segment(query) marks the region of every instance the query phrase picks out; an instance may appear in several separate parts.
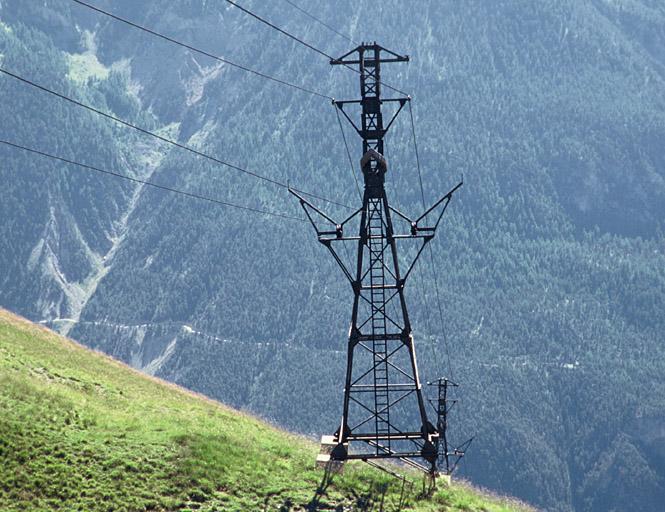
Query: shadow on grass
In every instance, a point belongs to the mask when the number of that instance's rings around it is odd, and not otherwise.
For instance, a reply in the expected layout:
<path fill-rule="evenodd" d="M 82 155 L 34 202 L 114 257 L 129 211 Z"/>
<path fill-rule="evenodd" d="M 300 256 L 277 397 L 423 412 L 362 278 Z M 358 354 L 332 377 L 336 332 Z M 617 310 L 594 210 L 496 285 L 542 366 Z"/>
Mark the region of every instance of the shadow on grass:
<path fill-rule="evenodd" d="M 307 512 L 330 509 L 326 504 L 324 509 L 320 506 L 322 505 L 321 501 L 332 481 L 335 473 L 333 463 L 328 463 L 325 468 L 323 476 L 321 481 L 317 487 L 314 495 L 306 507 Z"/>
<path fill-rule="evenodd" d="M 386 506 L 386 499 L 390 486 L 388 483 L 375 483 L 367 492 L 361 493 L 351 490 L 346 503 L 342 503 L 332 504 L 323 500 L 338 471 L 330 464 L 326 466 L 322 479 L 316 488 L 313 496 L 309 502 L 303 507 L 307 512 L 330 511 L 342 512 L 345 510 L 350 510 L 362 512 L 400 512 L 404 507 L 405 503 L 404 486 L 402 488 L 397 506 Z M 280 512 L 288 512 L 292 510 L 295 505 L 293 501 L 287 498 L 281 505 L 279 509 Z"/>

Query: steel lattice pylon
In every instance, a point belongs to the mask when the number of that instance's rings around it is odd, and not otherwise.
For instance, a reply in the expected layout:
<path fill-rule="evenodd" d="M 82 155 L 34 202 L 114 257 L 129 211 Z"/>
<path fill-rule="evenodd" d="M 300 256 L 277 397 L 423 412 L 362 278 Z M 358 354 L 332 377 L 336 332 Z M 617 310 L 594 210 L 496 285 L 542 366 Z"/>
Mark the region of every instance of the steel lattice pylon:
<path fill-rule="evenodd" d="M 404 292 L 406 282 L 425 245 L 432 239 L 453 194 L 462 184 L 460 183 L 418 218 L 413 219 L 389 205 L 384 185 L 388 165 L 384 156 L 384 136 L 406 103 L 411 99 L 407 97 L 386 99 L 381 97 L 381 63 L 408 61 L 408 57 L 399 55 L 374 43 L 361 45 L 330 63 L 334 65 L 359 66 L 361 100 L 334 101 L 335 106 L 353 126 L 363 140 L 363 155 L 360 163 L 364 180 L 363 205 L 339 224 L 295 191 L 290 191 L 296 196 L 317 233 L 319 241 L 330 251 L 351 285 L 354 295 L 348 346 L 342 417 L 340 426 L 334 434 L 331 456 L 332 460 L 400 458 L 427 471 L 435 471 L 439 438 L 438 429 L 428 420 L 418 371 L 415 347 Z M 355 244 L 355 272 L 344 260 L 337 248 L 345 244 Z M 409 241 L 420 242 L 407 253 L 411 257 L 399 260 L 398 243 Z M 361 108 L 361 125 L 357 126 L 346 111 L 353 106 Z M 382 108 L 385 103 L 395 106 L 390 121 L 384 126 Z M 396 233 L 392 219 L 404 226 L 403 233 Z"/>
<path fill-rule="evenodd" d="M 438 452 L 436 464 L 436 468 L 439 474 L 451 476 L 473 441 L 472 437 L 460 445 L 455 447 L 451 450 L 448 438 L 448 424 L 450 411 L 457 404 L 458 400 L 449 398 L 449 388 L 457 388 L 459 384 L 442 377 L 433 382 L 428 382 L 429 385 L 437 387 L 437 399 L 429 401 L 434 408 L 437 416 L 437 429 L 439 433 Z"/>

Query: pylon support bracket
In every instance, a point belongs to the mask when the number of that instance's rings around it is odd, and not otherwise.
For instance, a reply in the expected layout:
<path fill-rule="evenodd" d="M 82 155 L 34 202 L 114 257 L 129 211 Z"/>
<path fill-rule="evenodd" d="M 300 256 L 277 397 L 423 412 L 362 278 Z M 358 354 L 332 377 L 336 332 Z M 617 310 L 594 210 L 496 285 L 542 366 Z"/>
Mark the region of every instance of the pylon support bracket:
<path fill-rule="evenodd" d="M 427 243 L 431 241 L 435 235 L 441 220 L 455 192 L 464 185 L 462 180 L 457 185 L 439 199 L 421 215 L 414 220 L 394 207 L 389 206 L 389 210 L 408 223 L 410 227 L 410 233 L 393 234 L 394 240 L 410 240 L 421 239 L 423 242 L 414 258 L 409 264 L 403 276 L 398 284 L 402 289 L 405 285 L 407 280 L 420 257 Z M 334 259 L 352 285 L 356 283 L 349 269 L 332 246 L 332 242 L 360 241 L 362 236 L 344 236 L 344 227 L 363 211 L 362 207 L 356 210 L 341 222 L 337 222 L 322 210 L 293 189 L 289 188 L 289 192 L 297 197 L 309 221 L 316 232 L 318 239 L 331 253 Z M 424 220 L 441 205 L 443 206 L 438 214 L 434 223 L 421 227 L 420 223 Z M 321 229 L 312 216 L 312 212 L 321 217 L 327 224 L 331 225 L 332 229 Z"/>
<path fill-rule="evenodd" d="M 360 136 L 363 137 L 363 130 L 360 129 L 347 113 L 344 108 L 345 105 L 350 104 L 361 104 L 363 100 L 333 100 L 332 103 L 343 114 L 346 119 Z M 387 125 L 383 130 L 383 136 L 390 128 L 407 102 L 412 100 L 409 98 L 391 98 L 387 99 L 381 99 L 379 104 L 395 102 L 400 102 L 399 107 L 393 115 Z"/>

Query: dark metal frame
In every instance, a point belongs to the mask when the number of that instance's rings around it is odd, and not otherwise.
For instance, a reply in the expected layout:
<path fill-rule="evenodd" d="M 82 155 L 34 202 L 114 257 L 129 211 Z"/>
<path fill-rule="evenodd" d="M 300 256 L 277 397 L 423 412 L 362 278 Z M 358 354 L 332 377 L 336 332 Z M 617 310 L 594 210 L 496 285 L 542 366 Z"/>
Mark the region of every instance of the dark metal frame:
<path fill-rule="evenodd" d="M 437 400 L 428 400 L 434 408 L 437 416 L 437 429 L 439 433 L 439 439 L 437 445 L 437 459 L 434 471 L 448 475 L 452 475 L 461 460 L 470 446 L 474 438 L 469 439 L 451 451 L 448 439 L 448 416 L 453 407 L 457 404 L 458 400 L 449 398 L 449 387 L 456 388 L 458 384 L 446 378 L 442 377 L 433 382 L 428 382 L 428 385 L 437 385 Z"/>
<path fill-rule="evenodd" d="M 404 294 L 405 284 L 424 248 L 433 238 L 454 193 L 462 186 L 461 182 L 414 220 L 389 205 L 384 186 L 388 165 L 384 157 L 384 136 L 410 98 L 381 99 L 381 63 L 404 62 L 409 59 L 372 43 L 361 45 L 338 59 L 331 60 L 331 65 L 359 65 L 361 100 L 332 101 L 362 138 L 363 150 L 361 165 L 364 181 L 363 205 L 339 223 L 294 190 L 290 190 L 298 199 L 319 240 L 330 252 L 351 285 L 354 295 L 348 350 L 342 419 L 339 429 L 335 433 L 335 446 L 331 454 L 332 460 L 398 458 L 429 473 L 434 473 L 437 461 L 439 432 L 428 420 L 418 370 L 412 330 Z M 397 241 L 418 240 L 421 245 L 403 274 L 398 258 Z M 355 273 L 345 262 L 337 247 L 348 242 L 357 244 Z M 406 415 L 400 410 L 410 406 L 420 415 L 419 425 L 404 425 Z M 357 126 L 345 110 L 346 105 L 361 106 L 361 126 Z M 383 103 L 396 103 L 397 108 L 384 128 L 382 107 Z M 395 233 L 392 214 L 398 221 L 407 223 L 406 233 Z M 358 236 L 345 234 L 358 223 Z M 390 416 L 397 407 L 398 417 Z M 390 305 L 395 312 L 387 311 Z"/>

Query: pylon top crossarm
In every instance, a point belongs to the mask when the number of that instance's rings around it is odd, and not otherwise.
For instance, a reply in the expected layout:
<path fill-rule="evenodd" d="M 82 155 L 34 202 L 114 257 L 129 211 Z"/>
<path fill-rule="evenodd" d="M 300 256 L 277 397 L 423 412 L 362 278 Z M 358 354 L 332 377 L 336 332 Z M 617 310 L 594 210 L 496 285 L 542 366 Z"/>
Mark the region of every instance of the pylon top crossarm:
<path fill-rule="evenodd" d="M 448 387 L 459 387 L 459 384 L 456 383 L 446 377 L 440 377 L 432 381 L 427 382 L 428 385 L 443 384 L 447 382 Z"/>
<path fill-rule="evenodd" d="M 333 100 L 333 105 L 341 111 L 346 120 L 350 123 L 356 132 L 363 138 L 363 130 L 357 126 L 355 122 L 353 121 L 344 108 L 345 105 L 350 104 L 362 104 L 362 100 Z M 382 131 L 382 137 L 386 134 L 407 102 L 412 100 L 409 98 L 392 98 L 388 99 L 383 99 L 379 100 L 379 104 L 395 102 L 400 102 L 399 108 L 395 111 L 387 125 Z"/>
<path fill-rule="evenodd" d="M 408 55 L 400 55 L 392 51 L 382 47 L 375 42 L 371 43 L 364 43 L 351 50 L 337 59 L 330 59 L 330 65 L 348 65 L 359 64 L 363 62 L 362 57 L 366 51 L 372 50 L 380 52 L 385 52 L 393 57 L 381 58 L 380 63 L 399 62 L 408 62 L 410 59 Z M 358 53 L 359 58 L 355 59 L 348 59 L 353 53 Z"/>
<path fill-rule="evenodd" d="M 407 95 L 401 98 L 395 98 L 385 99 L 381 97 L 382 85 L 401 94 L 405 94 L 395 88 L 382 83 L 381 74 L 381 65 L 386 63 L 399 62 L 408 62 L 410 57 L 400 55 L 373 42 L 362 44 L 338 58 L 330 61 L 331 65 L 342 65 L 357 72 L 360 77 L 360 99 L 333 101 L 334 105 L 342 112 L 344 116 L 363 140 L 363 155 L 370 147 L 383 155 L 383 138 L 405 105 L 411 98 Z M 361 124 L 359 127 L 343 108 L 350 104 L 358 104 L 362 107 Z M 390 119 L 388 123 L 384 125 L 381 105 L 391 102 L 398 102 L 399 106 Z"/>

